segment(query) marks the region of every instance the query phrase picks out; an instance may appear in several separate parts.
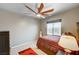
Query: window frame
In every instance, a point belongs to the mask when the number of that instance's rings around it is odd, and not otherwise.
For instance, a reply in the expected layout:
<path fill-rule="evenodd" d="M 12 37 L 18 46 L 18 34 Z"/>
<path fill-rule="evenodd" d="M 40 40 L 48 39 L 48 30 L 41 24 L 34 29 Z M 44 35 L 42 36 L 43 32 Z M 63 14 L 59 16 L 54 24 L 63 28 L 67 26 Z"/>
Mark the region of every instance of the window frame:
<path fill-rule="evenodd" d="M 60 19 L 57 20 L 49 21 L 48 20 L 46 25 L 49 23 L 54 23 L 61 22 L 62 25 L 62 20 Z M 47 35 L 55 35 L 53 34 L 48 34 L 47 32 Z M 61 35 L 61 34 L 60 33 L 60 35 Z"/>

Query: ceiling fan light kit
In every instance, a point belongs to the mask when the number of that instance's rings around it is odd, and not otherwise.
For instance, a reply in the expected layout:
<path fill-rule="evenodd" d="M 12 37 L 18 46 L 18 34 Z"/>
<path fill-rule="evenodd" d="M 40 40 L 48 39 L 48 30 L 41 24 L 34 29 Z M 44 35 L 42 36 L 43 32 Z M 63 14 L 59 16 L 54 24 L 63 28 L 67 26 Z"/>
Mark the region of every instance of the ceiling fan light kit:
<path fill-rule="evenodd" d="M 35 15 L 39 18 L 44 18 L 46 17 L 39 14 Z"/>

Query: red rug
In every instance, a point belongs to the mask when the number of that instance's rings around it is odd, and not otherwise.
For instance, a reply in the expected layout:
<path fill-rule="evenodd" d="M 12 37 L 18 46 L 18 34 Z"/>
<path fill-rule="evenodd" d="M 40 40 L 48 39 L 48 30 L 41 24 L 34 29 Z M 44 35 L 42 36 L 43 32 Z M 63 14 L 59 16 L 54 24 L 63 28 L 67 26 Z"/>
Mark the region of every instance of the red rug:
<path fill-rule="evenodd" d="M 36 52 L 31 49 L 33 48 L 29 48 L 24 50 L 19 52 L 20 55 L 37 55 L 37 53 Z"/>

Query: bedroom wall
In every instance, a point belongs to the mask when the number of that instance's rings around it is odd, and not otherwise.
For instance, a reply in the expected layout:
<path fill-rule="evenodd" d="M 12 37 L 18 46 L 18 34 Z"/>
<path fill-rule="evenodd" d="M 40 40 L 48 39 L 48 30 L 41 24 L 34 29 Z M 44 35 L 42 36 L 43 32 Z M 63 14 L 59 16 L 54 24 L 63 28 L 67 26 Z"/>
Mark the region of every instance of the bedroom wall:
<path fill-rule="evenodd" d="M 76 22 L 79 22 L 79 7 L 74 8 L 72 9 L 62 13 L 55 16 L 53 16 L 49 19 L 47 19 L 41 23 L 44 25 L 42 26 L 43 34 L 46 35 L 46 22 L 49 21 L 53 20 L 62 19 L 62 33 L 65 32 L 71 32 L 76 35 L 77 33 L 77 29 Z"/>
<path fill-rule="evenodd" d="M 10 48 L 15 47 L 19 45 L 20 45 L 31 42 L 37 39 L 39 34 L 39 20 L 36 19 L 31 17 L 25 16 L 11 12 L 4 10 L 0 9 L 0 31 L 10 31 Z"/>

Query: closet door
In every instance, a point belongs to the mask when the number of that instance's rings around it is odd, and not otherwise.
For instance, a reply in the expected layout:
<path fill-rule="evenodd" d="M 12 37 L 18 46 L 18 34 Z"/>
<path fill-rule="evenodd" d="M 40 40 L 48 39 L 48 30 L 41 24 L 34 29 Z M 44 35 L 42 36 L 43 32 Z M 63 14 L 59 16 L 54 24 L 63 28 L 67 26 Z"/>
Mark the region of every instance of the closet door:
<path fill-rule="evenodd" d="M 9 53 L 9 32 L 7 31 L 2 31 L 4 32 L 0 32 L 0 55 L 8 55 Z"/>
<path fill-rule="evenodd" d="M 79 22 L 77 22 L 77 31 L 78 43 L 79 45 Z"/>
<path fill-rule="evenodd" d="M 78 39 L 79 37 L 79 22 L 77 22 L 77 27 Z"/>

